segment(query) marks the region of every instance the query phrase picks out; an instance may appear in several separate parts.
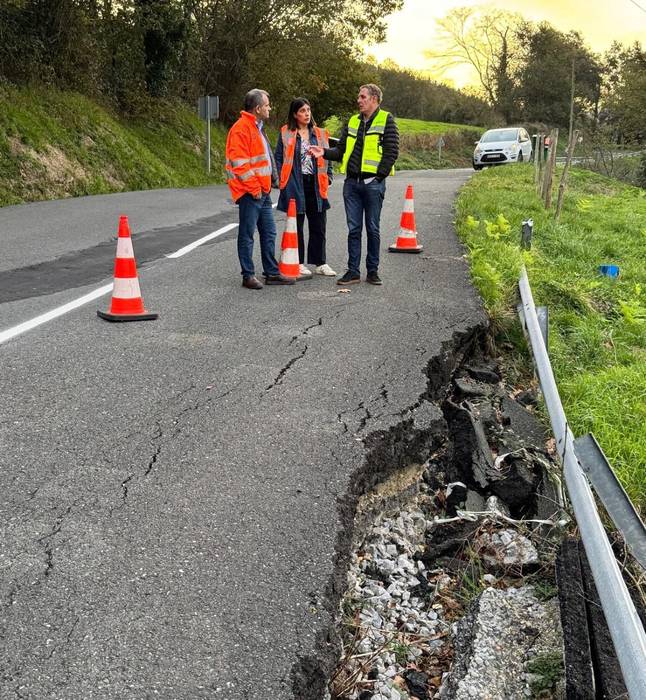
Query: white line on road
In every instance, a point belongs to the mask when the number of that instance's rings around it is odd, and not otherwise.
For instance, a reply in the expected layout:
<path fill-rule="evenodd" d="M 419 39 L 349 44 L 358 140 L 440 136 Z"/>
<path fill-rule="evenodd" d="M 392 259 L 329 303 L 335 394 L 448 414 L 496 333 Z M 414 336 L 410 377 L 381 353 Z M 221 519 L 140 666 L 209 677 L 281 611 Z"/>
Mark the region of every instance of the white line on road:
<path fill-rule="evenodd" d="M 193 242 L 171 254 L 166 255 L 167 258 L 178 258 L 193 250 L 203 244 L 237 227 L 238 223 L 232 223 L 205 236 L 204 237 Z"/>
<path fill-rule="evenodd" d="M 168 258 L 178 258 L 190 252 L 201 245 L 239 226 L 238 223 L 231 223 L 193 242 L 173 253 L 165 256 Z M 272 208 L 277 208 L 277 203 L 272 204 Z"/>
<path fill-rule="evenodd" d="M 66 304 L 4 331 L 0 331 L 0 344 L 67 313 L 109 293 L 113 288 L 112 282 Z M 237 227 L 239 223 L 231 223 L 217 230 L 166 256 L 168 258 L 178 258 L 184 255 L 205 243 Z M 272 208 L 276 208 L 277 204 L 273 203 Z"/>
<path fill-rule="evenodd" d="M 34 328 L 69 312 L 98 298 L 110 292 L 113 287 L 113 282 L 99 288 L 81 297 L 66 304 L 4 331 L 0 332 L 0 344 Z"/>

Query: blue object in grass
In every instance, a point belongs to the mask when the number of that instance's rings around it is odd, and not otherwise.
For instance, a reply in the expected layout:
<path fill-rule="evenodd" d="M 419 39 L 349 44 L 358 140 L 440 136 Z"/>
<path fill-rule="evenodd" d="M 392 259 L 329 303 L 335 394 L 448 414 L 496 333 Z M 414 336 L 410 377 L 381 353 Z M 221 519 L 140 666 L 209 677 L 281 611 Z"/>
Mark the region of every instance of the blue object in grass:
<path fill-rule="evenodd" d="M 618 265 L 601 265 L 598 269 L 600 274 L 613 278 L 618 278 L 620 270 Z"/>

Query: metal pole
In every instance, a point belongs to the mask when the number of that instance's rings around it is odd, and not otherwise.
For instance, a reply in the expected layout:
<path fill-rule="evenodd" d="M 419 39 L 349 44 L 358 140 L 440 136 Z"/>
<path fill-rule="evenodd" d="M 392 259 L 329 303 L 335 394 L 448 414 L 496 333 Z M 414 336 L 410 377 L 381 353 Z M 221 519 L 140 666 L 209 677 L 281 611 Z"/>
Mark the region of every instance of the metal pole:
<path fill-rule="evenodd" d="M 607 623 L 614 645 L 627 689 L 632 700 L 646 700 L 646 635 L 618 566 L 600 519 L 591 489 L 574 453 L 573 447 L 574 437 L 567 423 L 541 333 L 525 267 L 518 282 L 528 331 L 541 388 L 549 415 L 558 451 L 562 458 L 565 481 Z"/>
<path fill-rule="evenodd" d="M 211 170 L 210 155 L 211 140 L 210 129 L 211 114 L 210 111 L 210 98 L 208 94 L 206 97 L 206 162 L 207 172 L 209 175 Z"/>

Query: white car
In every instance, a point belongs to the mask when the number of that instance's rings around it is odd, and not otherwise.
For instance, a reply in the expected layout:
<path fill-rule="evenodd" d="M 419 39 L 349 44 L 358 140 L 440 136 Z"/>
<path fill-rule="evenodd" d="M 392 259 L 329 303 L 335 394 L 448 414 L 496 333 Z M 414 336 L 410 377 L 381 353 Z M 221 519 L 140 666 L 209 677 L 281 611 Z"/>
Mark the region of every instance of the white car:
<path fill-rule="evenodd" d="M 531 158 L 532 150 L 531 140 L 528 133 L 524 128 L 512 127 L 500 129 L 487 130 L 477 142 L 473 157 L 473 166 L 475 170 L 479 170 L 488 165 L 492 165 L 527 161 Z"/>

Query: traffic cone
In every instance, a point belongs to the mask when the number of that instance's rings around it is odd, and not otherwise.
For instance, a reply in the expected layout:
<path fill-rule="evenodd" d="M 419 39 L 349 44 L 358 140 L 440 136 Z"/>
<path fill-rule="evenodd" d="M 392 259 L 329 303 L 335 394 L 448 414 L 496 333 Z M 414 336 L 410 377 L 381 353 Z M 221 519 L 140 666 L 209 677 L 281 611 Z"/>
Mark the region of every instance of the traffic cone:
<path fill-rule="evenodd" d="M 280 274 L 287 277 L 298 278 L 300 274 L 296 217 L 297 216 L 295 199 L 291 198 L 289 202 L 286 223 L 281 242 L 281 258 L 278 266 Z"/>
<path fill-rule="evenodd" d="M 413 187 L 412 185 L 408 185 L 403 209 L 400 221 L 400 230 L 394 245 L 389 246 L 389 251 L 397 253 L 419 253 L 423 250 L 423 246 L 417 244 L 417 234 L 415 221 Z"/>
<path fill-rule="evenodd" d="M 137 274 L 136 265 L 127 216 L 121 216 L 119 223 L 117 247 L 114 269 L 114 283 L 111 304 L 109 312 L 104 312 L 97 310 L 97 315 L 106 320 L 115 322 L 122 321 L 154 320 L 158 318 L 158 314 L 148 313 L 144 308 Z"/>

